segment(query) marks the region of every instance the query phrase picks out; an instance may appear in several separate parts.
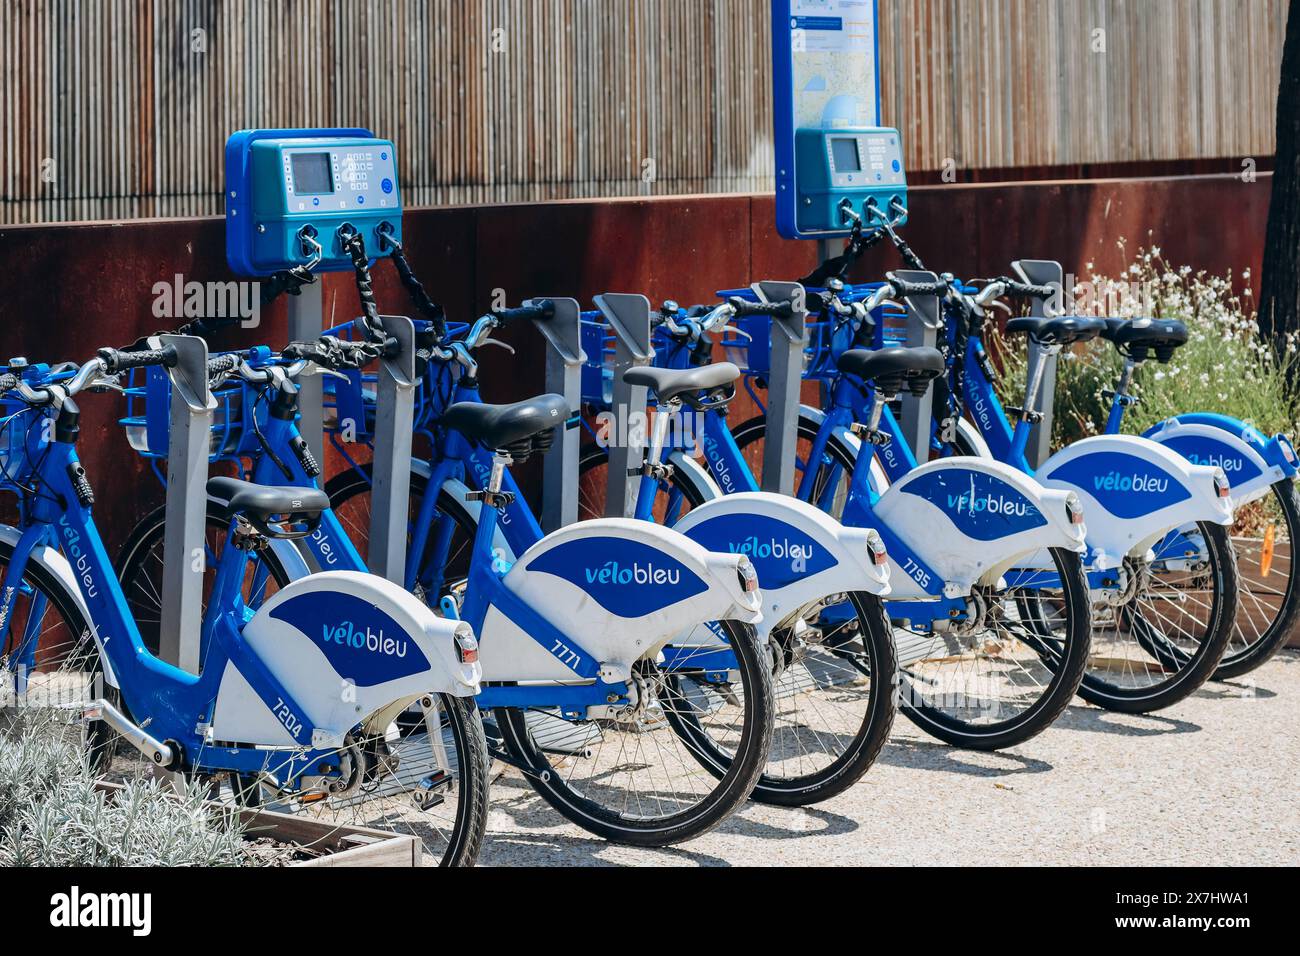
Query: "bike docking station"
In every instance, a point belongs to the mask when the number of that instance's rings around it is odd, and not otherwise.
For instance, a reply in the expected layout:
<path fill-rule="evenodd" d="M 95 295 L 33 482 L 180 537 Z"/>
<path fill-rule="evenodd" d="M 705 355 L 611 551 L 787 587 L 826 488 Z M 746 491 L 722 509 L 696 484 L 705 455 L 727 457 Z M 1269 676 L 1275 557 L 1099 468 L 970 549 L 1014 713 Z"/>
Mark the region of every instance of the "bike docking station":
<path fill-rule="evenodd" d="M 581 345 L 581 308 L 576 299 L 561 297 L 536 297 L 523 301 L 525 307 L 549 307 L 550 317 L 533 319 L 532 323 L 548 344 L 545 363 L 545 392 L 563 395 L 571 414 L 562 427 L 559 446 L 543 457 L 543 477 L 541 527 L 547 533 L 576 522 L 578 518 L 578 495 L 581 435 L 581 385 L 582 369 L 587 357 Z"/>
<path fill-rule="evenodd" d="M 401 249 L 402 210 L 394 144 L 362 128 L 245 130 L 234 133 L 226 144 L 226 244 L 228 264 L 239 275 L 263 277 L 288 293 L 288 341 L 311 342 L 322 336 L 326 326 L 319 272 L 355 271 L 368 288 L 373 253 Z M 398 343 L 398 353 L 380 360 L 377 374 L 369 564 L 372 572 L 400 584 L 404 576 L 415 396 L 421 382 L 414 323 L 406 316 L 376 315 L 381 332 Z M 324 389 L 321 375 L 308 375 L 299 384 L 300 429 L 316 462 L 324 462 Z M 307 548 L 299 548 L 305 560 L 314 565 Z"/>
<path fill-rule="evenodd" d="M 752 284 L 751 289 L 762 303 L 789 303 L 789 310 L 769 317 L 769 361 L 767 414 L 768 426 L 762 465 L 763 471 L 760 487 L 762 491 L 780 494 L 795 486 L 795 468 L 804 355 L 808 340 L 806 293 L 800 283 L 768 280 Z"/>
<path fill-rule="evenodd" d="M 1029 346 L 1027 375 L 1029 382 L 1037 381 L 1036 406 L 1032 411 L 1034 418 L 1025 455 L 1032 467 L 1039 468 L 1051 455 L 1051 440 L 1058 353 L 1030 341 Z M 1047 286 L 1060 290 L 1063 300 L 1064 290 L 1064 273 L 1060 262 L 1047 260 L 1015 260 L 1011 266 L 1021 280 L 1029 284 Z M 1053 317 L 1048 310 L 1048 303 L 1031 296 L 1030 317 Z"/>
<path fill-rule="evenodd" d="M 203 587 L 206 557 L 206 496 L 213 418 L 218 405 L 208 385 L 208 348 L 204 339 L 194 336 L 163 334 L 149 339 L 150 348 L 174 348 L 177 363 L 166 370 L 171 386 L 168 426 L 164 550 L 158 655 L 163 660 L 193 674 L 200 673 L 200 624 L 203 614 Z"/>
<path fill-rule="evenodd" d="M 615 418 L 608 448 L 609 458 L 605 517 L 631 517 L 636 509 L 634 497 L 639 485 L 641 451 L 646 443 L 644 434 L 634 435 L 633 421 L 645 422 L 648 399 L 646 386 L 635 386 L 624 381 L 624 374 L 629 368 L 649 365 L 655 356 L 652 341 L 651 307 L 648 299 L 641 294 L 607 293 L 595 297 L 594 302 L 612 333 L 614 339 L 612 393 L 612 407 Z M 631 468 L 635 446 L 637 467 Z M 577 486 L 575 482 L 573 495 L 575 514 Z"/>
<path fill-rule="evenodd" d="M 903 346 L 910 348 L 921 347 L 937 347 L 939 334 L 944 327 L 940 301 L 937 295 L 919 294 L 902 296 L 902 305 L 906 313 Z M 932 426 L 934 388 L 930 387 L 920 398 L 905 390 L 900 396 L 900 424 L 903 434 L 917 462 L 928 460 Z M 935 284 L 939 278 L 935 273 L 921 270 L 897 270 L 886 274 L 887 278 L 905 283 L 924 284 Z"/>

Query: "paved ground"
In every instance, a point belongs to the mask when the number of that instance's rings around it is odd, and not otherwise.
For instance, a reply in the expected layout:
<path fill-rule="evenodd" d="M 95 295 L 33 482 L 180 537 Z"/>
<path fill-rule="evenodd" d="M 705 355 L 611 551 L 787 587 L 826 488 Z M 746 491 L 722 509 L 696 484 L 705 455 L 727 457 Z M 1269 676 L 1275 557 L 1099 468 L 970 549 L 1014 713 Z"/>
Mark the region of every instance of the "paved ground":
<path fill-rule="evenodd" d="M 610 846 L 565 823 L 512 775 L 497 781 L 482 865 L 557 865 L 1096 864 L 1121 865 L 1300 864 L 1300 652 L 1287 650 L 1247 679 L 1208 685 L 1192 698 L 1158 715 L 1139 717 L 1110 714 L 1079 702 L 1053 728 L 1019 748 L 996 754 L 968 753 L 932 741 L 900 716 L 892 740 L 869 775 L 852 790 L 805 812 L 751 805 L 709 835 L 677 849 L 649 851 Z"/>

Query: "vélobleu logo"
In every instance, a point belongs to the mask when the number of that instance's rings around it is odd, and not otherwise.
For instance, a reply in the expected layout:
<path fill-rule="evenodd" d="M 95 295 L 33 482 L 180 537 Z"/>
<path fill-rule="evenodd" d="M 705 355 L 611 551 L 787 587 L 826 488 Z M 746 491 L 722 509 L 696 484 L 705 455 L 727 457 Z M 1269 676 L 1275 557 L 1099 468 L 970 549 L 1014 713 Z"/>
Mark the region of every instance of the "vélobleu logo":
<path fill-rule="evenodd" d="M 1244 470 L 1245 462 L 1243 458 L 1226 454 L 1218 455 L 1211 453 L 1202 455 L 1193 451 L 1185 454 L 1186 459 L 1193 464 L 1217 467 L 1221 468 L 1225 473 L 1238 472 Z"/>
<path fill-rule="evenodd" d="M 803 577 L 820 572 L 836 565 L 838 561 L 808 535 L 788 523 L 766 515 L 729 513 L 710 518 L 685 531 L 688 537 L 710 550 L 742 554 L 751 559 L 764 590 L 775 590 Z"/>
<path fill-rule="evenodd" d="M 990 474 L 964 469 L 944 468 L 931 471 L 901 485 L 901 491 L 923 498 L 945 512 L 959 531 L 971 538 L 984 541 L 993 540 L 1042 526 L 1047 523 L 1036 505 L 1010 484 Z"/>
<path fill-rule="evenodd" d="M 652 563 L 642 565 L 635 563 L 629 566 L 624 566 L 614 559 L 599 567 L 584 569 L 588 584 L 635 585 L 657 584 L 678 585 L 682 577 L 680 567 L 657 567 Z"/>
<path fill-rule="evenodd" d="M 1169 484 L 1168 477 L 1159 477 L 1153 474 L 1135 473 L 1123 473 L 1113 470 L 1108 473 L 1093 476 L 1093 486 L 1095 490 L 1146 493 L 1164 493 L 1168 491 Z"/>
<path fill-rule="evenodd" d="M 689 598 L 706 590 L 708 586 L 696 573 L 670 554 L 638 540 L 605 536 L 593 536 L 570 540 L 550 548 L 528 562 L 527 571 L 554 575 L 572 584 L 609 612 L 622 617 L 639 617 Z"/>
<path fill-rule="evenodd" d="M 1134 455 L 1117 452 L 1098 451 L 1082 455 L 1064 463 L 1047 477 L 1047 481 L 1059 481 L 1085 492 L 1110 513 L 1125 519 L 1140 517 L 1190 498 L 1190 494 L 1177 479 L 1152 463 Z"/>
<path fill-rule="evenodd" d="M 387 613 L 368 600 L 346 592 L 314 590 L 290 598 L 272 609 L 269 617 L 285 622 L 303 633 L 318 647 L 338 674 L 353 681 L 358 686 L 371 686 L 425 671 L 430 667 L 427 657 L 402 626 Z"/>
<path fill-rule="evenodd" d="M 322 643 L 327 644 L 331 643 L 369 652 L 404 658 L 407 652 L 408 641 L 404 639 L 385 638 L 382 628 L 375 634 L 368 625 L 363 630 L 356 627 L 350 620 L 334 626 L 322 624 Z"/>

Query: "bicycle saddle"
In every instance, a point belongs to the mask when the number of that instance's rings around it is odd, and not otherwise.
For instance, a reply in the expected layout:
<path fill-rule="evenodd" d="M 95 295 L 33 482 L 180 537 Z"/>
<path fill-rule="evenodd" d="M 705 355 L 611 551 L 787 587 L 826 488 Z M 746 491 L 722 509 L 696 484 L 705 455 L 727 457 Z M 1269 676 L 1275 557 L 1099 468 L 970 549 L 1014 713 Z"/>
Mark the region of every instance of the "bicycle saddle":
<path fill-rule="evenodd" d="M 547 438 L 553 438 L 553 428 L 565 423 L 571 411 L 563 396 L 556 394 L 546 394 L 515 403 L 498 405 L 460 401 L 450 406 L 438 421 L 439 425 L 452 429 L 495 450 L 506 450 L 514 459 L 526 458 L 533 450 L 546 450 L 530 440 L 544 432 Z"/>
<path fill-rule="evenodd" d="M 261 533 L 273 538 L 296 538 L 312 533 L 319 523 L 321 512 L 330 507 L 329 499 L 325 492 L 314 488 L 259 485 L 231 477 L 222 476 L 209 479 L 206 485 L 207 497 L 222 506 L 232 515 L 241 515 Z"/>
<path fill-rule="evenodd" d="M 1154 351 L 1159 362 L 1168 362 L 1176 348 L 1186 343 L 1188 336 L 1187 329 L 1181 321 L 1170 319 L 1137 318 L 1133 319 L 1105 318 L 1104 322 L 1106 327 L 1101 333 L 1102 337 L 1114 343 L 1121 352 L 1131 355 L 1137 361 L 1145 360 L 1148 350 Z"/>
<path fill-rule="evenodd" d="M 1077 316 L 1064 316 L 1055 318 L 1033 317 L 1018 317 L 1007 320 L 1006 333 L 1011 334 L 1026 332 L 1033 341 L 1049 345 L 1069 345 L 1094 339 L 1105 327 L 1105 323 L 1100 319 Z"/>
<path fill-rule="evenodd" d="M 884 393 L 894 395 L 905 386 L 916 396 L 923 395 L 931 380 L 945 371 L 944 359 L 937 349 L 929 347 L 891 347 L 876 350 L 850 349 L 840 355 L 837 362 L 839 370 L 871 382 Z"/>
<path fill-rule="evenodd" d="M 693 395 L 699 391 L 717 389 L 734 382 L 741 375 L 738 367 L 729 361 L 705 366 L 685 369 L 670 369 L 642 366 L 629 368 L 623 374 L 624 382 L 636 386 L 645 386 L 653 391 L 660 402 L 666 402 L 683 395 Z"/>

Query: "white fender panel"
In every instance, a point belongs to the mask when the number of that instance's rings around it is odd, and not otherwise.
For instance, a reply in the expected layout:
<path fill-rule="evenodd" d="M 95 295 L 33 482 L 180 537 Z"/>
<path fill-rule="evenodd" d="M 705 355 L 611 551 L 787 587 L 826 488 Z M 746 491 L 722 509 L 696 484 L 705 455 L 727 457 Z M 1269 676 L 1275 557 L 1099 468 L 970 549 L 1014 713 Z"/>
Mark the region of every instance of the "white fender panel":
<path fill-rule="evenodd" d="M 759 492 L 728 495 L 707 502 L 689 511 L 674 528 L 710 550 L 746 554 L 755 565 L 763 597 L 763 624 L 768 630 L 806 603 L 843 591 L 866 591 L 880 595 L 889 592 L 889 571 L 887 565 L 873 562 L 874 550 L 884 551 L 878 535 L 872 530 L 845 527 L 812 505 L 790 497 Z"/>
<path fill-rule="evenodd" d="M 1038 481 L 1004 463 L 971 457 L 939 459 L 920 466 L 884 491 L 874 509 L 878 518 L 944 580 L 964 594 L 981 578 L 996 580 L 996 574 L 1050 547 L 1083 551 L 1085 526 L 1070 522 L 1069 491 L 1046 489 Z M 905 567 L 890 568 L 895 597 L 918 596 L 923 593 Z"/>
<path fill-rule="evenodd" d="M 274 746 L 295 746 L 282 721 L 299 721 L 328 735 L 329 742 L 317 742 L 317 746 L 337 745 L 345 733 L 373 713 L 402 700 L 414 700 L 427 693 L 444 693 L 464 697 L 476 695 L 481 674 L 478 663 L 461 664 L 455 635 L 469 633 L 469 624 L 441 619 L 403 588 L 375 575 L 349 571 L 317 573 L 288 584 L 260 609 L 243 629 L 243 638 L 304 712 L 277 716 L 264 704 L 233 665 L 228 666 L 219 688 L 212 729 L 216 739 Z"/>
<path fill-rule="evenodd" d="M 1236 508 L 1267 494 L 1272 484 L 1285 478 L 1286 474 L 1281 468 L 1268 462 L 1252 442 L 1223 428 L 1203 423 L 1186 423 L 1171 417 L 1146 436 L 1151 440 L 1171 448 L 1195 464 L 1222 468 L 1230 484 L 1232 500 Z M 1266 440 L 1256 430 L 1250 429 L 1260 441 Z"/>
<path fill-rule="evenodd" d="M 637 659 L 658 651 L 670 640 L 708 621 L 733 619 L 756 625 L 761 619 L 761 593 L 742 589 L 740 568 L 750 566 L 745 556 L 710 552 L 678 532 L 643 521 L 613 518 L 579 522 L 551 533 L 525 552 L 503 579 L 507 587 L 599 663 L 625 672 Z M 482 629 L 480 651 L 485 680 L 577 680 L 573 672 L 559 663 L 567 649 L 542 646 L 495 607 L 489 610 Z"/>
<path fill-rule="evenodd" d="M 1234 519 L 1231 499 L 1219 496 L 1215 478 L 1224 474 L 1219 468 L 1193 464 L 1170 448 L 1147 439 L 1128 435 L 1103 435 L 1081 439 L 1055 454 L 1038 469 L 1038 475 L 1047 487 L 1075 490 L 1083 501 L 1088 531 L 1088 545 L 1097 552 L 1094 564 L 1100 568 L 1117 566 L 1126 554 L 1142 555 L 1171 528 L 1202 520 L 1227 525 Z"/>

